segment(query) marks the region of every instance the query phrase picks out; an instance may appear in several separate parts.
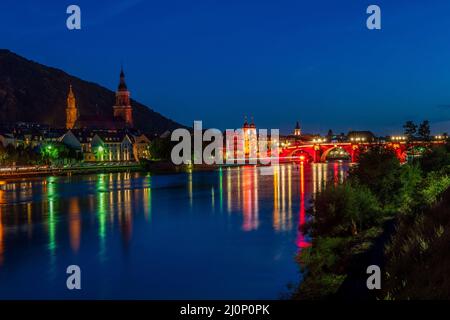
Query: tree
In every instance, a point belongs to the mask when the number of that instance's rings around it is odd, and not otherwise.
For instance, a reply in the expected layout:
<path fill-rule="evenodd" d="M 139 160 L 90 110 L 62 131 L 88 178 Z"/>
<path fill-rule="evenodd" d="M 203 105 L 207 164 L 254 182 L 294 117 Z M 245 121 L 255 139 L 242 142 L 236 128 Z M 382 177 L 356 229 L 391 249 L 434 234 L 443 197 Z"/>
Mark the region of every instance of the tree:
<path fill-rule="evenodd" d="M 357 184 L 367 186 L 380 201 L 382 205 L 392 203 L 401 184 L 400 180 L 401 168 L 400 162 L 396 156 L 395 152 L 391 149 L 387 149 L 381 146 L 373 146 L 368 151 L 361 154 L 360 156 L 358 165 L 352 168 L 350 172 L 350 179 L 357 183 Z"/>
<path fill-rule="evenodd" d="M 48 142 L 41 145 L 40 149 L 40 153 L 43 160 L 48 164 L 55 162 L 58 158 L 60 153 L 60 151 L 57 144 Z"/>
<path fill-rule="evenodd" d="M 371 225 L 374 221 L 382 216 L 382 212 L 377 199 L 370 189 L 366 186 L 352 182 L 338 185 L 330 185 L 316 195 L 314 202 L 314 212 L 313 210 L 314 219 L 305 225 L 305 231 L 313 235 L 313 237 L 346 236 L 354 235 Z"/>
<path fill-rule="evenodd" d="M 412 121 L 407 121 L 403 126 L 404 130 L 404 134 L 408 137 L 408 140 L 413 140 L 415 135 L 417 131 L 417 125 Z"/>
<path fill-rule="evenodd" d="M 156 160 L 170 160 L 171 157 L 172 143 L 169 136 L 168 138 L 157 138 L 151 141 L 149 148 L 150 155 L 151 159 Z"/>
<path fill-rule="evenodd" d="M 333 138 L 334 134 L 332 130 L 333 129 L 329 129 L 327 135 L 328 138 L 331 139 Z"/>
<path fill-rule="evenodd" d="M 418 131 L 419 136 L 425 141 L 428 141 L 430 138 L 430 125 L 428 120 L 424 120 L 420 125 Z"/>
<path fill-rule="evenodd" d="M 443 174 L 447 174 L 450 170 L 450 145 L 448 142 L 447 144 L 434 146 L 426 152 L 424 154 L 420 160 L 421 169 L 426 173 L 433 171 L 440 172 Z"/>
<path fill-rule="evenodd" d="M 3 145 L 4 144 L 0 143 L 0 163 L 3 164 L 4 164 L 4 163 L 8 156 L 6 149 Z"/>

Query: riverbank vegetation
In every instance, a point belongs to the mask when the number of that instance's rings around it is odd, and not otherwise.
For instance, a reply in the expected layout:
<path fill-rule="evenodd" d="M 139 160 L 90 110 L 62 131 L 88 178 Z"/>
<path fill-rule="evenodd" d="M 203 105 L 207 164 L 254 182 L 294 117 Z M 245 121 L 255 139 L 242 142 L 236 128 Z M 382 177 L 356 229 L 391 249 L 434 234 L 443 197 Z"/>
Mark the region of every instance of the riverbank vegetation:
<path fill-rule="evenodd" d="M 450 235 L 450 144 L 447 145 L 435 148 L 426 154 L 421 161 L 421 167 L 424 177 L 421 187 L 416 194 L 414 210 L 399 216 L 396 230 L 390 242 L 385 249 L 385 258 L 386 262 L 382 289 L 379 297 L 385 299 L 450 299 L 450 281 L 447 274 L 450 269 L 450 253 L 449 249 Z"/>
<path fill-rule="evenodd" d="M 312 236 L 312 246 L 301 251 L 297 258 L 301 270 L 305 276 L 303 281 L 293 294 L 294 299 L 320 299 L 333 297 L 347 277 L 350 265 L 355 261 L 355 256 L 372 249 L 375 241 L 383 232 L 387 223 L 395 222 L 396 227 L 383 253 L 384 257 L 379 261 L 384 276 L 382 289 L 377 293 L 381 299 L 390 299 L 442 297 L 450 297 L 449 291 L 450 283 L 444 282 L 445 272 L 440 272 L 450 267 L 450 254 L 448 247 L 450 236 L 450 219 L 449 212 L 450 192 L 444 193 L 450 186 L 450 148 L 448 144 L 433 148 L 419 159 L 407 164 L 400 164 L 393 150 L 380 147 L 371 148 L 367 153 L 362 154 L 358 165 L 352 168 L 346 181 L 337 185 L 329 185 L 315 197 L 310 213 L 313 218 L 304 225 L 304 231 Z M 440 258 L 447 262 L 446 266 L 438 267 Z M 440 286 L 441 290 L 432 291 L 434 286 Z M 430 276 L 430 273 L 441 275 Z M 365 269 L 367 265 L 360 267 Z"/>
<path fill-rule="evenodd" d="M 81 154 L 61 143 L 57 142 L 53 142 L 51 143 L 43 144 L 35 147 L 23 145 L 14 146 L 10 144 L 5 148 L 0 142 L 0 165 L 10 166 L 15 165 L 38 165 L 49 164 L 58 165 L 77 162 L 82 160 Z"/>

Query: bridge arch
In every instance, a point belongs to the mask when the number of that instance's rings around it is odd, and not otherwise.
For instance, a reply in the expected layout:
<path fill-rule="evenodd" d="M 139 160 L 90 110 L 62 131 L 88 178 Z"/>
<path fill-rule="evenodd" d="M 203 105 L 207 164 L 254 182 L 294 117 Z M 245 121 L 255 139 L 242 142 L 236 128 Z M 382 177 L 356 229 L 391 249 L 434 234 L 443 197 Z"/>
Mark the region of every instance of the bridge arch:
<path fill-rule="evenodd" d="M 304 154 L 305 158 L 308 161 L 314 161 L 314 155 L 315 151 L 312 148 L 304 146 L 306 147 L 299 147 L 288 149 L 283 150 L 281 154 L 280 152 L 280 157 L 282 158 L 286 158 L 299 157 Z"/>
<path fill-rule="evenodd" d="M 385 146 L 387 147 L 385 148 L 391 148 L 395 153 L 400 162 L 405 162 L 407 159 L 408 149 L 406 145 L 402 144 L 389 144 Z"/>
<path fill-rule="evenodd" d="M 337 145 L 333 145 L 326 149 L 325 149 L 321 155 L 320 160 L 322 162 L 326 162 L 327 158 L 332 151 L 337 150 L 342 150 L 346 154 L 350 161 L 351 159 L 352 161 L 352 148 L 349 144 L 349 146 Z"/>
<path fill-rule="evenodd" d="M 310 152 L 308 152 L 306 148 L 302 149 L 296 149 L 291 153 L 290 157 L 299 157 L 304 156 L 305 161 L 309 162 L 313 162 L 314 160 L 314 155 Z"/>

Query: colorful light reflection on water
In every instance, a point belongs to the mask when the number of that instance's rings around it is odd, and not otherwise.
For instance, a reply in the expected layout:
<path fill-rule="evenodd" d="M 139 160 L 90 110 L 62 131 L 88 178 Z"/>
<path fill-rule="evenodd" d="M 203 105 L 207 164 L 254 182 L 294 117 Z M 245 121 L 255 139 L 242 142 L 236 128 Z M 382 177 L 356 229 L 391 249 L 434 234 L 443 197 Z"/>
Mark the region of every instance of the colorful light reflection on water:
<path fill-rule="evenodd" d="M 348 166 L 341 163 L 325 164 L 292 164 L 279 166 L 272 176 L 261 175 L 258 167 L 222 168 L 216 171 L 168 175 L 154 175 L 135 173 L 125 173 L 64 177 L 52 177 L 0 182 L 0 298 L 74 298 L 223 299 L 273 299 L 286 291 L 286 285 L 301 278 L 293 258 L 298 251 L 309 245 L 309 238 L 298 229 L 308 219 L 307 212 L 311 197 L 328 183 L 343 181 Z M 65 288 L 66 267 L 71 264 L 80 265 L 82 272 L 82 290 L 77 292 Z"/>

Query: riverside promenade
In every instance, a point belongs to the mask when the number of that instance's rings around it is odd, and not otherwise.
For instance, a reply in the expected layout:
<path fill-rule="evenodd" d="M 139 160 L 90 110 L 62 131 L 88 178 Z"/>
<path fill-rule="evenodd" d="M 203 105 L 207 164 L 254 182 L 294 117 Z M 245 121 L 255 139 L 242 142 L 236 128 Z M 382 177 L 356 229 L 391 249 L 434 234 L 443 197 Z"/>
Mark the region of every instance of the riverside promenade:
<path fill-rule="evenodd" d="M 59 166 L 43 165 L 19 166 L 10 166 L 0 167 L 0 178 L 4 179 L 26 177 L 40 176 L 53 175 L 70 175 L 92 173 L 110 172 L 133 171 L 139 170 L 143 167 L 137 162 L 107 162 L 97 163 L 91 162 L 93 163 L 83 163 Z"/>

